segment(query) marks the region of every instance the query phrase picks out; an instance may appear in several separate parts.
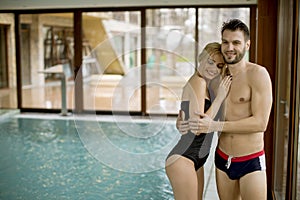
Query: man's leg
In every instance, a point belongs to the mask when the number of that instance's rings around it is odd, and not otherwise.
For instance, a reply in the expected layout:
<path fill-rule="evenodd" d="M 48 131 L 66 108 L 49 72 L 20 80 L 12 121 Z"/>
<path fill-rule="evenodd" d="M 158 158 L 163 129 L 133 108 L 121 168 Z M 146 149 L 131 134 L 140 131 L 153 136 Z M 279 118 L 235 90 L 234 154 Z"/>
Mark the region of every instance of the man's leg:
<path fill-rule="evenodd" d="M 228 177 L 226 173 L 216 168 L 216 180 L 218 193 L 220 200 L 239 200 L 241 199 L 239 187 L 239 181 L 237 180 L 232 180 Z"/>
<path fill-rule="evenodd" d="M 196 200 L 198 197 L 198 185 L 197 174 L 194 167 L 194 163 L 190 160 L 186 158 L 179 155 L 174 155 L 169 158 L 168 159 L 166 163 L 166 172 L 171 184 L 173 190 L 174 196 L 176 200 Z M 171 160 L 173 161 L 171 162 L 167 162 Z M 173 160 L 176 159 L 175 161 Z"/>
<path fill-rule="evenodd" d="M 243 200 L 266 200 L 267 198 L 267 188 L 266 171 L 257 171 L 247 174 L 241 178 L 240 179 L 240 187 L 241 195 Z"/>

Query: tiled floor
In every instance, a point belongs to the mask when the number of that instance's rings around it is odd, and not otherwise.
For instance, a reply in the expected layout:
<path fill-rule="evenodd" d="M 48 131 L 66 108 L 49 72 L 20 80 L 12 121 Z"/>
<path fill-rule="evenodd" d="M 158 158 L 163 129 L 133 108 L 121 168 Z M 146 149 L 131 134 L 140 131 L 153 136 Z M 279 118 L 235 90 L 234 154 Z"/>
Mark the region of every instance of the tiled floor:
<path fill-rule="evenodd" d="M 205 165 L 204 164 L 205 178 L 205 183 L 204 196 L 204 200 L 216 200 L 220 199 L 218 197 L 216 183 L 215 178 L 215 174 L 214 155 L 214 151 L 217 144 L 217 135 L 215 134 L 214 136 L 210 154 L 208 159 Z"/>

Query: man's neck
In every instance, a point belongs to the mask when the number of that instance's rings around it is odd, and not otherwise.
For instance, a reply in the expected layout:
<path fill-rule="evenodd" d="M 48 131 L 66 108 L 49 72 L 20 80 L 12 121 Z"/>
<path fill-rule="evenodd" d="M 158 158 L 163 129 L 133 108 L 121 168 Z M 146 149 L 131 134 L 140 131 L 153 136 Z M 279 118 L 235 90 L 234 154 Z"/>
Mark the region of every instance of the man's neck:
<path fill-rule="evenodd" d="M 235 64 L 228 64 L 228 67 L 231 75 L 234 76 L 238 75 L 239 73 L 245 69 L 246 66 L 246 62 L 243 58 L 241 61 Z"/>

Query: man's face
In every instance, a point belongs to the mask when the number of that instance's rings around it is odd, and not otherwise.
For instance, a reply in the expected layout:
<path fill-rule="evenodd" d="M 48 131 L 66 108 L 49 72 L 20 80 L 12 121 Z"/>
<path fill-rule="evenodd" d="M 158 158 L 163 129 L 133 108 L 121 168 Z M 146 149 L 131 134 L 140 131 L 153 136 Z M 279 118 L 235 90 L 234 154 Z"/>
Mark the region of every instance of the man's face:
<path fill-rule="evenodd" d="M 225 30 L 222 35 L 222 39 L 221 50 L 224 57 L 226 63 L 231 64 L 235 64 L 241 61 L 243 58 L 246 52 L 249 48 L 250 46 L 250 40 L 246 41 L 245 43 L 245 38 L 243 32 L 239 30 L 234 31 L 226 30 Z"/>

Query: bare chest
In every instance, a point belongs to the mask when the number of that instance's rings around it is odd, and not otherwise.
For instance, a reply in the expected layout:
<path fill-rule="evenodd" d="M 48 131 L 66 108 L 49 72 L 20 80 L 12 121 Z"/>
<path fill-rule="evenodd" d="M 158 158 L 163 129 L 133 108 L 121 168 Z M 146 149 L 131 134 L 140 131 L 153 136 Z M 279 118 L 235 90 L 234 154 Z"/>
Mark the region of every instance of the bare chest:
<path fill-rule="evenodd" d="M 235 104 L 246 103 L 251 101 L 251 89 L 246 79 L 243 79 L 243 77 L 239 77 L 241 78 L 233 79 L 230 90 L 228 95 L 227 102 L 230 103 Z"/>
<path fill-rule="evenodd" d="M 246 80 L 237 80 L 235 81 L 233 80 L 228 96 L 226 99 L 225 108 L 225 119 L 228 120 L 238 120 L 247 117 L 252 114 L 251 113 L 251 88 L 248 84 Z"/>

